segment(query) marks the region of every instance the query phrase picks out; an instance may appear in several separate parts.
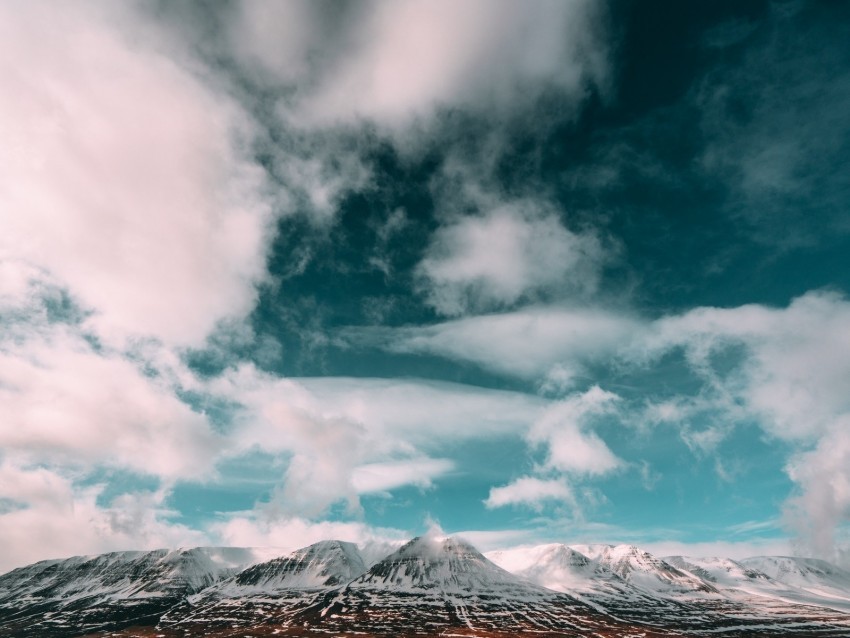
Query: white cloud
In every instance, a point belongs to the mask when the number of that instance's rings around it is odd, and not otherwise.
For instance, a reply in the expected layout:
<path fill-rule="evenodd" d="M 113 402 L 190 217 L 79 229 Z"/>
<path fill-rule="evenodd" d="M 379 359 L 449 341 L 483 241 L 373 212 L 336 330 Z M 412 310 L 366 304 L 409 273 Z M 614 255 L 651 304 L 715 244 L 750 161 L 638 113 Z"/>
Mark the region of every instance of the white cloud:
<path fill-rule="evenodd" d="M 21 259 L 47 271 L 93 313 L 88 321 L 101 337 L 118 344 L 131 335 L 152 335 L 171 343 L 200 344 L 219 319 L 246 314 L 255 302 L 254 284 L 263 276 L 265 245 L 271 210 L 263 193 L 265 175 L 245 152 L 253 131 L 251 122 L 232 99 L 200 82 L 198 70 L 178 65 L 185 53 L 170 49 L 132 5 L 87 4 L 58 6 L 41 2 L 11 2 L 0 7 L 0 131 L 5 142 L 0 149 L 0 167 L 5 177 L 0 188 L 0 257 Z"/>
<path fill-rule="evenodd" d="M 392 329 L 350 329 L 343 334 L 355 344 L 373 345 L 397 352 L 435 354 L 463 361 L 469 361 L 503 374 L 533 379 L 550 376 L 559 387 L 569 387 L 571 379 L 588 362 L 612 357 L 643 331 L 644 323 L 625 314 L 598 309 L 586 309 L 555 307 L 531 307 L 511 312 L 462 318 L 429 326 Z"/>
<path fill-rule="evenodd" d="M 193 411 L 175 395 L 181 381 L 191 378 L 171 353 L 151 343 L 130 357 L 100 345 L 79 326 L 84 316 L 58 284 L 42 269 L 20 260 L 0 261 L 0 449 L 0 541 L 7 550 L 0 560 L 0 569 L 15 567 L 39 559 L 135 548 L 139 549 L 205 543 L 206 535 L 173 521 L 173 514 L 165 506 L 169 486 L 180 479 L 206 479 L 215 471 L 215 461 L 224 446 L 224 439 L 212 430 L 205 417 Z M 160 486 L 156 491 L 134 490 L 105 500 L 106 484 L 90 484 L 101 471 L 105 482 L 114 471 L 157 478 Z"/>
<path fill-rule="evenodd" d="M 564 480 L 558 479 L 545 480 L 526 476 L 518 479 L 504 486 L 491 488 L 488 498 L 483 502 L 487 508 L 496 508 L 511 505 L 524 505 L 536 510 L 541 510 L 543 502 L 550 501 L 560 502 L 575 505 L 575 497 L 572 490 Z"/>
<path fill-rule="evenodd" d="M 850 303 L 839 295 L 827 292 L 811 292 L 793 300 L 785 309 L 751 305 L 734 308 L 699 308 L 680 315 L 656 321 L 650 336 L 637 344 L 628 356 L 635 360 L 650 361 L 675 348 L 682 348 L 692 369 L 705 380 L 706 388 L 699 402 L 704 407 L 713 402 L 719 416 L 733 422 L 754 416 L 766 433 L 790 443 L 797 449 L 786 470 L 800 491 L 788 503 L 789 522 L 800 534 L 803 551 L 834 559 L 836 530 L 850 515 L 846 451 L 850 445 L 850 398 L 846 390 L 850 372 Z M 722 424 L 699 433 L 691 432 L 687 441 L 701 448 L 713 447 L 726 428 Z M 718 355 L 739 349 L 739 357 L 724 365 Z"/>
<path fill-rule="evenodd" d="M 791 540 L 787 538 L 768 538 L 759 540 L 745 541 L 724 541 L 686 542 L 666 540 L 646 542 L 640 544 L 642 548 L 659 557 L 673 556 L 708 557 L 722 557 L 737 560 L 758 556 L 786 556 L 794 554 Z"/>
<path fill-rule="evenodd" d="M 543 213 L 530 203 L 503 205 L 478 216 L 460 218 L 436 231 L 418 270 L 429 303 L 443 315 L 460 315 L 509 307 L 524 298 L 540 292 L 557 295 L 591 293 L 596 290 L 600 269 L 606 257 L 600 241 L 592 234 L 575 234 L 566 229 L 554 213 Z"/>
<path fill-rule="evenodd" d="M 566 3 L 541 0 L 519 4 L 502 0 L 455 3 L 448 0 L 378 0 L 344 8 L 316 3 L 298 2 L 273 5 L 244 2 L 239 5 L 239 16 L 232 26 L 236 52 L 249 67 L 255 67 L 284 86 L 297 86 L 285 109 L 296 122 L 317 125 L 349 123 L 365 118 L 393 128 L 432 115 L 437 108 L 454 106 L 504 110 L 545 88 L 556 88 L 581 101 L 591 85 L 604 90 L 608 81 L 607 47 L 602 40 L 604 9 L 599 3 L 581 0 Z"/>
<path fill-rule="evenodd" d="M 79 488 L 69 479 L 52 470 L 15 465 L 5 461 L 0 464 L 0 499 L 8 499 L 12 504 L 12 508 L 0 509 L 0 541 L 5 549 L 0 559 L 0 572 L 43 559 L 132 549 L 150 549 L 208 544 L 208 538 L 202 533 L 170 520 L 173 513 L 163 507 L 166 492 L 137 492 L 120 495 L 104 506 L 97 504 L 103 486 Z"/>
<path fill-rule="evenodd" d="M 6 453 L 28 459 L 33 463 L 53 463 L 65 466 L 85 468 L 92 464 L 123 468 L 168 479 L 206 476 L 212 471 L 216 456 L 223 446 L 223 440 L 211 430 L 205 418 L 194 412 L 174 395 L 172 387 L 161 380 L 144 375 L 135 364 L 115 354 L 95 352 L 89 342 L 65 328 L 59 327 L 43 336 L 37 336 L 20 344 L 8 341 L 0 342 L 0 445 Z"/>
<path fill-rule="evenodd" d="M 573 395 L 552 405 L 533 426 L 527 435 L 531 444 L 547 446 L 546 467 L 559 471 L 582 475 L 597 475 L 607 473 L 620 467 L 622 463 L 613 453 L 599 436 L 588 428 L 593 418 L 613 413 L 619 397 L 596 386 L 583 393 Z"/>
<path fill-rule="evenodd" d="M 657 354 L 675 347 L 684 347 L 691 366 L 715 382 L 723 382 L 722 390 L 743 399 L 752 411 L 762 416 L 762 425 L 771 433 L 784 439 L 809 441 L 832 429 L 835 417 L 850 412 L 850 398 L 845 391 L 847 379 L 850 375 L 850 335 L 845 328 L 850 318 L 850 303 L 834 293 L 812 292 L 796 299 L 784 310 L 752 304 L 729 309 L 700 308 L 658 321 L 654 327 L 654 334 L 645 343 L 650 353 Z M 731 347 L 744 347 L 746 354 L 738 369 L 722 380 L 717 378 L 711 356 Z"/>
<path fill-rule="evenodd" d="M 791 458 L 786 469 L 790 478 L 798 485 L 799 492 L 786 503 L 786 517 L 791 527 L 799 536 L 803 543 L 802 551 L 836 560 L 842 548 L 846 554 L 847 547 L 837 548 L 836 536 L 840 527 L 850 520 L 850 414 L 844 414 L 837 418 L 832 431 L 821 439 L 815 449 L 798 454 Z"/>
<path fill-rule="evenodd" d="M 519 439 L 544 409 L 547 401 L 526 394 L 415 380 L 324 378 L 281 379 L 260 373 L 252 366 L 240 366 L 209 385 L 208 392 L 236 401 L 244 407 L 236 418 L 230 453 L 240 455 L 256 449 L 288 458 L 288 466 L 270 506 L 286 516 L 318 516 L 334 503 L 345 502 L 353 512 L 359 508 L 358 494 L 408 485 L 424 486 L 453 467 L 453 459 L 428 457 L 428 453 L 447 454 L 458 442 L 485 437 L 511 436 Z"/>
<path fill-rule="evenodd" d="M 213 525 L 210 531 L 225 545 L 247 547 L 278 547 L 284 552 L 298 549 L 322 540 L 341 540 L 357 544 L 365 555 L 367 563 L 383 557 L 391 552 L 401 541 L 410 539 L 404 531 L 387 528 L 375 528 L 361 522 L 350 522 L 328 521 L 315 522 L 297 517 L 271 520 L 253 515 L 238 515 L 224 522 Z"/>
<path fill-rule="evenodd" d="M 431 487 L 433 480 L 453 470 L 455 466 L 454 462 L 448 459 L 415 458 L 406 460 L 363 464 L 354 468 L 351 478 L 354 489 L 360 494 L 383 492 L 407 485 L 412 485 L 422 488 Z"/>
<path fill-rule="evenodd" d="M 535 422 L 527 433 L 527 439 L 532 446 L 544 446 L 546 450 L 546 461 L 535 470 L 544 476 L 524 476 L 504 486 L 491 488 L 489 496 L 484 502 L 489 509 L 509 505 L 524 505 L 540 512 L 545 503 L 558 502 L 565 503 L 577 510 L 578 504 L 574 491 L 567 479 L 603 475 L 622 467 L 623 463 L 590 427 L 592 419 L 613 413 L 619 397 L 595 386 L 586 392 L 574 394 L 561 401 L 552 404 Z M 557 478 L 545 478 L 553 473 L 557 473 Z"/>

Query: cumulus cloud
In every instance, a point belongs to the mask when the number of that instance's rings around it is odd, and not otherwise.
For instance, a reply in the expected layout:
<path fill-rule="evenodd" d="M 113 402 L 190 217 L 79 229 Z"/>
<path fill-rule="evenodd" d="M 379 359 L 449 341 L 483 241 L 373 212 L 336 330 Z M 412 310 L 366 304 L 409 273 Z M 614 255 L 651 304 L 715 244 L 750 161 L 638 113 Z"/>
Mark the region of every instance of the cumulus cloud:
<path fill-rule="evenodd" d="M 85 469 L 92 465 L 126 469 L 168 480 L 203 477 L 211 472 L 224 440 L 211 429 L 205 417 L 192 410 L 174 394 L 177 386 L 171 376 L 146 373 L 143 362 L 99 346 L 80 327 L 81 316 L 58 288 L 44 281 L 39 270 L 23 265 L 15 269 L 8 260 L 0 271 L 0 443 L 6 456 L 33 463 Z M 168 369 L 163 358 L 159 366 Z"/>
<path fill-rule="evenodd" d="M 848 549 L 837 544 L 837 533 L 850 519 L 850 414 L 844 413 L 836 418 L 833 429 L 819 441 L 815 449 L 793 455 L 786 468 L 789 476 L 798 487 L 799 492 L 790 498 L 786 505 L 786 519 L 793 530 L 797 533 L 802 545 L 801 550 L 834 559 L 838 559 L 843 550 L 845 563 Z"/>
<path fill-rule="evenodd" d="M 593 418 L 612 413 L 620 397 L 595 386 L 585 392 L 574 394 L 550 407 L 533 426 L 528 433 L 528 440 L 535 445 L 545 445 L 547 450 L 546 467 L 560 471 L 582 475 L 598 475 L 607 473 L 619 467 L 622 461 L 616 457 L 603 440 L 589 428 Z"/>
<path fill-rule="evenodd" d="M 221 449 L 222 441 L 210 428 L 205 418 L 194 412 L 174 395 L 170 387 L 143 374 L 136 366 L 120 356 L 96 354 L 86 340 L 59 329 L 47 339 L 28 342 L 24 348 L 7 345 L 0 353 L 0 444 L 7 453 L 15 453 L 36 463 L 50 462 L 81 467 L 91 463 L 126 468 L 167 479 L 204 476 L 212 470 L 216 453 Z"/>
<path fill-rule="evenodd" d="M 505 110 L 546 88 L 559 90 L 581 101 L 592 87 L 604 91 L 608 82 L 608 53 L 604 38 L 604 5 L 582 0 L 566 3 L 537 0 L 520 4 L 500 0 L 496 3 L 477 0 L 458 4 L 446 1 L 404 0 L 397 2 L 378 0 L 345 7 L 321 2 L 280 3 L 276 5 L 242 2 L 230 28 L 238 57 L 282 85 L 297 87 L 283 108 L 290 120 L 301 124 L 325 126 L 367 119 L 392 128 L 431 116 L 441 106 Z"/>
<path fill-rule="evenodd" d="M 200 80 L 198 70 L 179 65 L 183 52 L 167 49 L 150 24 L 129 5 L 119 6 L 102 3 L 58 6 L 39 2 L 11 2 L 0 8 L 1 83 L 0 122 L 4 143 L 0 149 L 0 167 L 6 177 L 0 187 L 0 257 L 20 259 L 44 269 L 71 291 L 91 313 L 88 321 L 101 337 L 117 343 L 132 335 L 150 335 L 175 344 L 200 344 L 219 319 L 249 312 L 255 301 L 254 284 L 263 277 L 265 246 L 270 210 L 264 191 L 264 174 L 246 152 L 254 126 L 235 101 Z"/>
<path fill-rule="evenodd" d="M 660 353 L 675 347 L 683 348 L 692 367 L 711 381 L 723 383 L 720 390 L 745 401 L 748 408 L 762 416 L 762 424 L 770 433 L 787 440 L 811 441 L 833 428 L 835 417 L 850 411 L 850 401 L 843 389 L 850 370 L 850 339 L 844 327 L 850 318 L 850 303 L 838 294 L 827 292 L 811 292 L 792 301 L 787 308 L 774 308 L 758 305 L 749 305 L 726 309 L 716 308 L 697 308 L 682 315 L 665 318 L 655 324 L 653 334 L 640 344 L 649 353 Z M 711 356 L 734 347 L 744 347 L 746 355 L 735 369 L 720 378 Z"/>
<path fill-rule="evenodd" d="M 487 508 L 496 508 L 511 505 L 524 505 L 540 511 L 544 502 L 551 501 L 575 504 L 575 497 L 571 488 L 563 480 L 557 479 L 544 480 L 539 478 L 526 476 L 518 479 L 504 486 L 491 488 L 488 498 L 483 502 Z"/>
<path fill-rule="evenodd" d="M 535 422 L 526 434 L 526 438 L 532 448 L 545 447 L 546 458 L 542 465 L 535 468 L 536 476 L 523 476 L 504 486 L 493 487 L 484 503 L 487 508 L 494 508 L 512 505 L 522 505 L 541 512 L 545 504 L 562 503 L 578 510 L 578 502 L 571 481 L 607 474 L 623 466 L 623 462 L 610 450 L 606 444 L 591 428 L 594 419 L 612 413 L 620 397 L 595 386 L 583 393 L 576 393 L 551 405 Z"/>
<path fill-rule="evenodd" d="M 543 213 L 529 203 L 517 205 L 504 205 L 479 216 L 463 217 L 439 228 L 434 234 L 418 270 L 428 302 L 440 313 L 446 315 L 460 315 L 508 307 L 535 293 L 556 295 L 593 293 L 596 289 L 600 270 L 606 258 L 602 245 L 593 233 L 577 234 L 566 229 L 554 213 Z"/>

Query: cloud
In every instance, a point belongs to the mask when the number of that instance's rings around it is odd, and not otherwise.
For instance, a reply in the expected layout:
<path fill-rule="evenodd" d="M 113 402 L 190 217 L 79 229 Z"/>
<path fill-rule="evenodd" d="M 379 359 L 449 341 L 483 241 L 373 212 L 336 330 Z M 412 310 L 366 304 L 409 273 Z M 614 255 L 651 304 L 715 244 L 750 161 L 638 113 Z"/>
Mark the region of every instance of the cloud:
<path fill-rule="evenodd" d="M 536 306 L 505 313 L 466 317 L 429 326 L 396 328 L 347 329 L 342 336 L 355 345 L 380 347 L 393 352 L 431 354 L 474 363 L 499 373 L 522 378 L 539 379 L 551 376 L 551 381 L 567 388 L 572 379 L 587 363 L 613 356 L 645 330 L 643 321 L 630 315 L 597 308 L 573 308 L 553 306 Z"/>
<path fill-rule="evenodd" d="M 607 473 L 620 467 L 622 461 L 615 456 L 601 438 L 589 429 L 590 422 L 594 418 L 612 413 L 619 398 L 614 394 L 595 386 L 585 392 L 574 394 L 565 399 L 554 404 L 538 419 L 528 433 L 528 440 L 532 445 L 546 445 L 547 452 L 546 467 L 562 472 L 583 475 L 598 475 Z"/>
<path fill-rule="evenodd" d="M 604 5 L 582 0 L 566 3 L 537 0 L 519 5 L 508 1 L 488 2 L 474 0 L 460 4 L 447 1 L 404 0 L 397 2 L 379 0 L 346 7 L 319 2 L 299 2 L 271 5 L 242 2 L 238 6 L 236 19 L 230 22 L 236 57 L 283 86 L 297 88 L 282 107 L 292 121 L 307 125 L 330 126 L 367 119 L 393 129 L 431 115 L 438 109 L 455 107 L 503 111 L 545 89 L 557 89 L 581 101 L 592 87 L 603 91 L 608 85 L 608 53 L 604 38 Z"/>
<path fill-rule="evenodd" d="M 281 553 L 301 548 L 322 540 L 335 539 L 354 543 L 359 546 L 368 564 L 374 562 L 389 553 L 403 541 L 410 539 L 406 532 L 390 528 L 373 527 L 361 522 L 349 522 L 327 521 L 315 522 L 297 517 L 274 520 L 269 520 L 250 515 L 238 515 L 224 522 L 214 524 L 210 530 L 224 545 L 248 547 L 276 547 L 281 549 Z"/>
<path fill-rule="evenodd" d="M 255 304 L 255 285 L 263 276 L 271 210 L 263 172 L 247 151 L 255 126 L 239 105 L 222 90 L 200 80 L 201 72 L 184 53 L 164 41 L 144 16 L 128 5 L 93 4 L 56 6 L 42 2 L 12 3 L 0 7 L 1 86 L 0 111 L 4 143 L 0 149 L 0 165 L 5 176 L 0 192 L 0 258 L 23 260 L 48 272 L 91 313 L 86 321 L 102 338 L 117 344 L 134 335 L 154 336 L 169 343 L 198 345 L 221 318 L 245 315 Z"/>
<path fill-rule="evenodd" d="M 407 485 L 414 485 L 421 488 L 428 488 L 432 486 L 432 481 L 453 470 L 455 466 L 454 462 L 448 459 L 415 458 L 396 461 L 364 464 L 356 467 L 352 473 L 351 479 L 354 489 L 360 494 L 383 492 Z"/>
<path fill-rule="evenodd" d="M 572 490 L 563 480 L 557 479 L 545 480 L 538 478 L 525 476 L 518 479 L 504 486 L 491 488 L 488 498 L 484 502 L 485 506 L 490 509 L 512 505 L 523 505 L 528 506 L 538 511 L 542 509 L 543 502 L 548 501 L 560 502 L 575 505 L 575 497 Z"/>
<path fill-rule="evenodd" d="M 601 268 L 607 257 L 599 240 L 592 233 L 576 234 L 566 229 L 554 213 L 541 211 L 534 203 L 527 202 L 523 204 L 506 204 L 478 216 L 462 217 L 438 229 L 432 237 L 424 258 L 417 268 L 429 304 L 442 314 L 451 316 L 499 309 L 511 306 L 526 297 L 546 293 L 558 297 L 570 293 L 579 295 L 596 292 Z"/>
<path fill-rule="evenodd" d="M 123 358 L 96 354 L 85 340 L 58 331 L 49 341 L 30 342 L 24 351 L 11 347 L 0 353 L 0 444 L 7 453 L 16 453 L 35 462 L 53 462 L 65 465 L 85 466 L 91 463 L 131 469 L 139 473 L 169 478 L 206 476 L 210 471 L 223 442 L 210 428 L 206 420 L 175 397 L 171 388 L 143 375 L 137 367 Z"/>
<path fill-rule="evenodd" d="M 801 550 L 836 560 L 843 549 L 846 555 L 846 547 L 837 547 L 837 533 L 850 519 L 850 414 L 846 413 L 836 419 L 833 430 L 819 441 L 815 449 L 793 455 L 786 468 L 789 476 L 798 487 L 798 493 L 792 496 L 786 504 L 786 520 L 802 542 Z"/>
<path fill-rule="evenodd" d="M 811 441 L 833 428 L 836 416 L 850 411 L 850 401 L 844 391 L 844 380 L 850 372 L 850 340 L 844 327 L 850 318 L 850 303 L 836 293 L 815 291 L 794 299 L 786 309 L 756 305 L 747 305 L 734 308 L 698 308 L 678 316 L 667 317 L 655 323 L 653 332 L 642 345 L 647 353 L 660 353 L 676 347 L 682 347 L 692 368 L 714 383 L 721 383 L 720 390 L 744 401 L 748 408 L 762 417 L 762 424 L 771 434 L 787 440 Z M 744 348 L 746 355 L 738 366 L 722 375 L 714 364 L 714 356 L 735 347 Z"/>
<path fill-rule="evenodd" d="M 845 389 L 850 373 L 850 341 L 846 327 L 850 321 L 850 304 L 841 294 L 816 290 L 793 300 L 785 309 L 751 304 L 734 308 L 699 308 L 655 322 L 651 331 L 625 355 L 635 361 L 654 361 L 664 354 L 680 348 L 689 366 L 705 382 L 697 404 L 701 410 L 713 410 L 718 420 L 735 424 L 753 418 L 768 435 L 789 443 L 794 451 L 786 470 L 799 491 L 787 502 L 788 523 L 799 533 L 803 551 L 834 559 L 836 531 L 850 516 L 845 453 L 850 445 L 850 400 Z M 717 439 L 728 429 L 721 425 L 698 433 L 691 432 L 687 440 L 701 449 L 716 447 Z"/>
<path fill-rule="evenodd" d="M 0 283 L 0 443 L 6 456 L 36 464 L 48 464 L 87 471 L 92 465 L 121 468 L 171 481 L 181 478 L 198 478 L 210 475 L 224 440 L 212 430 L 204 415 L 194 412 L 175 395 L 179 382 L 168 373 L 168 358 L 160 356 L 160 361 L 133 360 L 120 353 L 95 345 L 91 337 L 80 330 L 79 317 L 72 307 L 64 309 L 61 291 L 40 279 L 28 278 L 39 271 L 24 267 L 13 269 L 8 261 L 0 273 L 6 284 Z M 163 374 L 155 367 L 145 373 L 144 365 L 158 363 Z"/>
<path fill-rule="evenodd" d="M 301 378 L 296 381 L 312 393 L 321 413 L 329 415 L 345 415 L 371 425 L 385 440 L 399 437 L 427 448 L 432 442 L 438 446 L 445 440 L 462 441 L 485 437 L 514 436 L 522 433 L 549 402 L 539 397 L 517 392 L 496 390 L 461 384 L 412 379 L 325 378 Z"/>
<path fill-rule="evenodd" d="M 511 505 L 523 505 L 541 512 L 545 503 L 564 503 L 577 510 L 579 505 L 570 480 L 603 475 L 622 467 L 623 462 L 613 454 L 606 444 L 590 427 L 593 419 L 613 412 L 620 398 L 595 386 L 583 393 L 576 393 L 560 401 L 551 404 L 529 429 L 526 438 L 532 448 L 543 446 L 546 451 L 546 458 L 543 464 L 535 468 L 536 476 L 523 476 L 506 485 L 491 488 L 489 497 L 483 502 L 488 509 Z"/>
<path fill-rule="evenodd" d="M 206 391 L 235 402 L 240 406 L 233 418 L 230 454 L 239 455 L 258 450 L 285 458 L 287 467 L 267 509 L 281 516 L 321 516 L 335 503 L 346 503 L 350 512 L 360 511 L 359 494 L 390 490 L 407 485 L 424 487 L 453 468 L 456 461 L 449 456 L 457 443 L 488 437 L 521 437 L 547 403 L 534 396 L 446 383 L 411 380 L 333 378 L 278 379 L 244 364 L 210 383 Z"/>
<path fill-rule="evenodd" d="M 671 540 L 653 541 L 642 543 L 641 547 L 658 557 L 675 556 L 696 557 L 722 557 L 737 560 L 758 556 L 785 556 L 793 554 L 793 547 L 791 541 L 786 538 L 767 538 L 751 541 L 724 541 L 684 542 Z"/>
<path fill-rule="evenodd" d="M 0 572 L 43 559 L 132 549 L 150 549 L 208 544 L 208 537 L 204 534 L 173 521 L 174 513 L 162 506 L 168 493 L 143 491 L 127 493 L 116 497 L 106 504 L 98 503 L 104 486 L 76 487 L 72 480 L 54 471 L 41 467 L 26 467 L 5 461 L 0 462 L 0 502 L 8 499 L 14 506 L 5 510 L 0 507 L 0 541 L 5 549 L 0 560 Z"/>

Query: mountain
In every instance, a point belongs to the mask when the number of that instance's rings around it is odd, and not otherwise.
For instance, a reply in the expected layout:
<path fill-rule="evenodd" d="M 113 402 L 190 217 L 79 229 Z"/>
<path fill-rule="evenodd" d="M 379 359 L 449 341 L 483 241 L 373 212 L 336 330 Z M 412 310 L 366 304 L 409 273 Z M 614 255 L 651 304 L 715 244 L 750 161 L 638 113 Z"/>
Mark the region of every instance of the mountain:
<path fill-rule="evenodd" d="M 759 571 L 727 559 L 688 559 L 681 557 L 658 558 L 632 545 L 578 545 L 548 544 L 487 554 L 497 563 L 538 584 L 554 590 L 565 592 L 610 615 L 636 625 L 646 625 L 690 632 L 694 635 L 723 630 L 723 635 L 735 635 L 736 628 L 743 635 L 850 635 L 847 627 L 850 617 L 835 614 L 835 600 L 790 591 L 788 586 Z M 843 584 L 845 595 L 850 594 L 850 580 L 843 580 L 839 569 L 833 566 L 833 585 Z"/>
<path fill-rule="evenodd" d="M 296 611 L 313 602 L 317 593 L 350 581 L 366 571 L 363 558 L 355 544 L 333 540 L 319 542 L 281 557 L 253 565 L 193 596 L 189 596 L 162 616 L 159 625 L 189 635 L 204 635 L 210 628 L 239 626 L 246 627 L 274 618 L 283 623 Z"/>
<path fill-rule="evenodd" d="M 350 632 L 385 633 L 390 629 L 394 635 L 423 631 L 430 633 L 484 629 L 521 635 L 523 631 L 544 629 L 571 636 L 592 626 L 607 626 L 611 622 L 603 615 L 568 596 L 537 586 L 496 566 L 471 545 L 459 539 L 428 536 L 415 538 L 365 571 L 354 546 L 336 541 L 317 544 L 286 557 L 254 566 L 214 586 L 167 612 L 160 623 L 160 629 L 179 632 L 180 636 L 204 636 L 211 632 L 270 625 L 291 633 L 306 625 L 342 635 Z M 350 576 L 342 586 L 336 586 L 344 575 Z"/>
<path fill-rule="evenodd" d="M 0 577 L 0 626 L 11 628 L 14 636 L 41 636 L 53 631 L 90 631 L 146 623 L 157 620 L 167 610 L 191 594 L 199 591 L 239 571 L 255 559 L 255 552 L 247 549 L 227 548 L 196 548 L 192 549 L 117 552 L 94 556 L 83 556 L 60 560 L 50 560 L 14 570 Z"/>
<path fill-rule="evenodd" d="M 693 608 L 683 599 L 701 595 L 713 589 L 710 585 L 685 573 L 633 546 L 596 545 L 571 547 L 560 543 L 489 553 L 495 562 L 509 568 L 516 574 L 544 587 L 569 594 L 586 604 L 609 615 L 637 624 L 658 623 L 656 619 L 664 619 L 673 624 L 693 625 Z M 584 549 L 589 556 L 582 553 L 578 549 Z"/>
<path fill-rule="evenodd" d="M 462 539 L 429 535 L 414 539 L 373 566 L 365 573 L 343 587 L 326 593 L 296 618 L 296 622 L 321 623 L 328 631 L 341 632 L 356 626 L 359 631 L 379 633 L 390 627 L 403 634 L 423 631 L 431 636 L 451 630 L 505 632 L 518 636 L 526 632 L 555 632 L 559 635 L 575 635 L 610 625 L 610 619 L 573 597 L 538 586 L 499 567 Z"/>
<path fill-rule="evenodd" d="M 267 591 L 276 591 L 286 589 L 306 589 L 330 587 L 348 582 L 366 571 L 365 563 L 356 545 L 351 543 L 333 540 L 319 542 L 285 556 L 251 566 L 239 573 L 223 585 L 232 589 L 249 589 Z"/>
<path fill-rule="evenodd" d="M 709 583 L 690 573 L 678 569 L 669 563 L 633 545 L 586 545 L 573 547 L 599 565 L 606 568 L 632 585 L 661 594 L 670 593 L 705 592 L 714 592 L 715 588 Z"/>
<path fill-rule="evenodd" d="M 116 553 L 37 563 L 0 576 L 0 637 L 73 638 L 84 636 L 167 638 L 270 636 L 478 636 L 484 638 L 538 638 L 640 636 L 645 638 L 715 636 L 730 638 L 805 638 L 850 636 L 850 573 L 824 561 L 779 557 L 761 557 L 739 561 L 718 558 L 656 557 L 634 546 L 551 544 L 483 554 L 462 539 L 429 535 L 414 539 L 372 564 L 354 544 L 327 540 L 266 561 L 257 550 L 213 548 Z"/>
<path fill-rule="evenodd" d="M 707 558 L 695 558 L 679 556 L 665 557 L 665 561 L 681 570 L 686 571 L 720 588 L 745 589 L 756 587 L 768 582 L 778 584 L 761 571 L 749 568 L 739 562 L 726 558 L 711 557 Z"/>
<path fill-rule="evenodd" d="M 777 581 L 789 586 L 805 590 L 817 590 L 826 595 L 836 594 L 836 597 L 846 600 L 850 589 L 850 570 L 840 568 L 825 561 L 811 558 L 787 557 L 773 557 L 763 556 L 741 560 L 741 564 L 746 568 L 758 571 Z"/>

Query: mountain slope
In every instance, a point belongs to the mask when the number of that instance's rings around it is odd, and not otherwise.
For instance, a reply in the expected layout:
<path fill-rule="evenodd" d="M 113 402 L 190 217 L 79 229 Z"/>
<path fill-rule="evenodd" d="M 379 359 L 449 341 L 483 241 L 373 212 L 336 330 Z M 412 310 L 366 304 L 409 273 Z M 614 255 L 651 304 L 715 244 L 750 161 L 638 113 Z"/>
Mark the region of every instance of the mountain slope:
<path fill-rule="evenodd" d="M 199 591 L 236 572 L 255 559 L 252 550 L 228 548 L 195 548 L 176 550 L 157 550 L 145 552 L 120 552 L 58 560 L 45 561 L 10 572 L 0 577 L 0 624 L 15 628 L 16 636 L 38 636 L 53 631 L 113 628 L 151 621 L 190 594 Z"/>
<path fill-rule="evenodd" d="M 660 594 L 679 594 L 697 592 L 711 592 L 715 591 L 711 584 L 690 573 L 681 570 L 661 559 L 633 545 L 584 545 L 574 547 L 574 549 L 634 586 Z"/>
<path fill-rule="evenodd" d="M 247 627 L 277 617 L 282 622 L 298 610 L 314 602 L 318 593 L 348 582 L 366 571 L 363 559 L 357 547 L 350 543 L 333 540 L 319 542 L 281 557 L 253 565 L 233 576 L 214 585 L 176 605 L 161 617 L 160 626 L 184 632 L 188 635 L 202 635 L 211 628 L 225 626 Z"/>
<path fill-rule="evenodd" d="M 455 629 L 515 632 L 541 631 L 557 632 L 561 635 L 579 635 L 583 632 L 607 627 L 612 623 L 604 614 L 570 596 L 541 587 L 500 568 L 467 543 L 459 539 L 426 536 L 414 539 L 342 588 L 326 593 L 320 600 L 297 616 L 295 622 L 321 622 L 329 631 L 342 631 L 354 626 L 363 631 L 376 632 L 391 626 L 401 633 L 418 631 L 437 632 Z"/>

